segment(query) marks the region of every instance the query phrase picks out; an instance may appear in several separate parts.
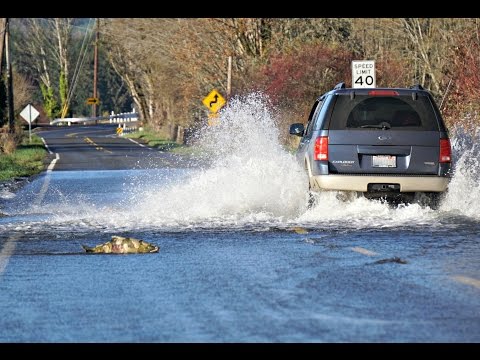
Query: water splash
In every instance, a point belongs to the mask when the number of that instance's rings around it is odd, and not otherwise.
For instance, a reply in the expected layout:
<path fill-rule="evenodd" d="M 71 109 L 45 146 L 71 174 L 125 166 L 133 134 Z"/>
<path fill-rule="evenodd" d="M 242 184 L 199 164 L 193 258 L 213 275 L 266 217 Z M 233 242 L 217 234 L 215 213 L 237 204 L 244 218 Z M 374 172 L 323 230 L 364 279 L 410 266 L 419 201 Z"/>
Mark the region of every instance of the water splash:
<path fill-rule="evenodd" d="M 451 138 L 453 158 L 453 175 L 448 189 L 441 201 L 439 209 L 435 210 L 415 204 L 404 205 L 394 208 L 378 201 L 372 201 L 361 197 L 349 202 L 344 202 L 338 199 L 335 192 L 326 192 L 319 195 L 318 201 L 319 205 L 301 215 L 298 220 L 312 225 L 316 219 L 322 219 L 326 224 L 339 225 L 346 227 L 362 228 L 367 227 L 389 227 L 430 225 L 441 220 L 463 216 L 476 220 L 480 220 L 480 130 L 472 131 L 459 126 L 451 130 Z"/>
<path fill-rule="evenodd" d="M 151 224 L 157 222 L 220 227 L 228 226 L 267 225 L 282 227 L 297 225 L 319 228 L 336 227 L 352 228 L 414 226 L 423 226 L 447 217 L 462 216 L 478 219 L 479 202 L 478 179 L 480 173 L 478 135 L 458 130 L 452 138 L 454 159 L 458 159 L 450 188 L 443 201 L 440 210 L 435 210 L 415 204 L 403 205 L 393 208 L 385 203 L 359 198 L 346 202 L 339 199 L 336 192 L 325 192 L 318 195 L 317 205 L 309 210 L 306 205 L 307 201 L 306 176 L 292 154 L 284 148 L 279 140 L 279 131 L 272 108 L 267 98 L 257 93 L 241 98 L 233 99 L 220 115 L 219 125 L 205 127 L 201 133 L 199 144 L 205 154 L 211 157 L 212 167 L 193 174 L 182 183 L 172 183 L 169 187 L 143 194 L 149 200 L 141 205 L 151 211 L 138 220 Z"/>
<path fill-rule="evenodd" d="M 292 153 L 283 147 L 280 138 L 280 132 L 274 109 L 266 97 L 258 93 L 232 99 L 220 113 L 218 126 L 204 126 L 197 140 L 197 145 L 208 159 L 209 166 L 192 169 L 164 169 L 160 172 L 132 170 L 134 181 L 129 178 L 129 183 L 117 192 L 121 199 L 110 199 L 111 204 L 103 205 L 95 202 L 95 197 L 82 198 L 81 194 L 61 194 L 65 189 L 57 189 L 52 185 L 49 190 L 59 192 L 52 202 L 18 212 L 25 216 L 42 212 L 49 216 L 37 218 L 40 225 L 46 221 L 51 225 L 68 228 L 75 227 L 76 231 L 96 229 L 100 231 L 128 231 L 132 229 L 161 229 L 165 231 L 183 231 L 187 229 L 246 229 L 259 230 L 300 226 L 318 229 L 348 229 L 418 227 L 428 226 L 440 222 L 453 224 L 460 216 L 469 221 L 480 221 L 480 131 L 467 131 L 459 127 L 452 130 L 452 141 L 454 165 L 454 176 L 438 211 L 417 204 L 403 205 L 393 208 L 387 204 L 362 198 L 346 201 L 339 200 L 336 192 L 325 192 L 318 195 L 317 205 L 309 209 L 307 205 L 308 196 L 306 175 Z M 64 172 L 65 176 L 74 172 Z"/>
<path fill-rule="evenodd" d="M 242 98 L 233 98 L 226 108 L 220 112 L 218 125 L 204 127 L 197 141 L 203 153 L 211 157 L 211 167 L 193 172 L 189 178 L 161 189 L 156 189 L 143 195 L 147 200 L 136 210 L 149 209 L 149 213 L 143 213 L 142 221 L 179 221 L 183 223 L 201 222 L 226 223 L 263 221 L 296 217 L 306 209 L 305 175 L 292 154 L 285 150 L 281 145 L 274 115 L 266 98 L 260 94 L 254 93 Z"/>
<path fill-rule="evenodd" d="M 441 210 L 450 212 L 458 215 L 462 215 L 476 219 L 480 219 L 480 129 L 465 129 L 460 126 L 457 126 L 452 129 L 452 145 L 454 165 L 454 174 L 450 183 L 448 191 L 445 198 L 442 203 Z"/>

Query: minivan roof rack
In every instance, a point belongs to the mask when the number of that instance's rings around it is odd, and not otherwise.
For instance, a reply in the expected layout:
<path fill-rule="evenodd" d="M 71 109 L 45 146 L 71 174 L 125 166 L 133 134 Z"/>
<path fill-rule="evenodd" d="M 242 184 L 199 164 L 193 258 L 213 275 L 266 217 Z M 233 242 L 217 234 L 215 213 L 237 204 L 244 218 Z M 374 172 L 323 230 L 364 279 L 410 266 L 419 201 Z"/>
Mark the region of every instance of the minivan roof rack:
<path fill-rule="evenodd" d="M 410 89 L 420 90 L 424 90 L 424 89 L 420 84 L 416 84 L 412 86 L 411 85 Z"/>
<path fill-rule="evenodd" d="M 334 90 L 340 89 L 344 89 L 346 86 L 345 87 L 345 82 L 342 82 L 338 83 L 336 86 L 335 84 Z"/>

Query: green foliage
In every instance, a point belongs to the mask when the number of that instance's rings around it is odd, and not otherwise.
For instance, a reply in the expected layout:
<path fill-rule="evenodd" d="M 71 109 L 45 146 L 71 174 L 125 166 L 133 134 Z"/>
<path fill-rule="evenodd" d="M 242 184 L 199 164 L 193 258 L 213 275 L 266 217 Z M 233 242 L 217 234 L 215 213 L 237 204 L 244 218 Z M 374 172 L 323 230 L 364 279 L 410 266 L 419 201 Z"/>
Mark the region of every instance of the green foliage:
<path fill-rule="evenodd" d="M 146 143 L 149 147 L 155 147 L 163 151 L 167 151 L 180 145 L 176 143 L 163 137 L 157 132 L 149 128 L 142 131 L 137 131 L 133 133 L 127 134 L 124 136 L 130 138 L 139 139 Z"/>
<path fill-rule="evenodd" d="M 93 96 L 93 43 L 88 43 L 86 47 L 86 53 L 81 52 L 83 42 L 91 34 L 93 21 L 87 18 L 81 18 L 73 19 L 74 26 L 68 38 L 67 56 L 68 68 L 72 70 L 76 69 L 81 59 L 85 59 L 83 66 L 79 67 L 79 75 L 76 83 L 73 82 L 74 71 L 70 71 L 67 78 L 56 57 L 57 46 L 52 40 L 52 19 L 44 19 L 16 18 L 11 22 L 12 48 L 12 56 L 14 68 L 18 73 L 23 75 L 33 83 L 32 96 L 32 102 L 42 105 L 47 116 L 52 119 L 60 116 L 69 91 L 75 85 L 69 105 L 69 116 L 89 116 L 91 112 L 91 106 L 86 104 L 86 98 Z M 118 74 L 113 70 L 100 41 L 98 56 L 99 65 L 97 90 L 101 103 L 96 112 L 100 113 L 113 110 L 117 112 L 131 111 L 132 100 L 127 88 Z M 0 85 L 0 126 L 3 119 L 1 113 L 5 108 L 1 102 L 2 87 Z M 48 72 L 51 89 L 47 89 L 46 75 Z M 60 24 L 65 25 L 69 20 L 65 19 Z M 37 23 L 39 28 L 32 27 L 33 23 Z"/>
<path fill-rule="evenodd" d="M 7 180 L 16 177 L 31 176 L 44 170 L 44 162 L 47 152 L 41 140 L 42 139 L 33 133 L 31 143 L 28 143 L 28 137 L 24 139 L 21 145 L 11 154 L 0 154 L 0 181 Z"/>
<path fill-rule="evenodd" d="M 40 84 L 40 88 L 42 93 L 44 104 L 44 109 L 46 114 L 49 118 L 53 119 L 59 116 L 60 110 L 57 100 L 54 93 L 53 88 L 47 88 L 44 84 Z"/>
<path fill-rule="evenodd" d="M 148 127 L 143 130 L 123 135 L 128 138 L 138 139 L 146 144 L 151 147 L 154 147 L 161 151 L 168 151 L 179 154 L 191 154 L 196 151 L 194 148 L 189 146 L 181 145 L 173 141 L 166 139 L 164 135 Z"/>
<path fill-rule="evenodd" d="M 67 100 L 68 86 L 68 82 L 65 76 L 65 75 L 64 71 L 60 71 L 59 84 L 59 93 L 60 97 L 61 109 L 63 109 L 65 105 Z"/>

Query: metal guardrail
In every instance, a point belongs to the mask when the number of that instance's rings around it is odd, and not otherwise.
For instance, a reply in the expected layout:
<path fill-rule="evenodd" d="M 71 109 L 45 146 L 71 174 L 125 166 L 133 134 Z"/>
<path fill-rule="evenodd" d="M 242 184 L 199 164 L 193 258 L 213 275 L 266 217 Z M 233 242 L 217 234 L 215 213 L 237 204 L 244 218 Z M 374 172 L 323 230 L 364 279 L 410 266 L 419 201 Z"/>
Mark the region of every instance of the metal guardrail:
<path fill-rule="evenodd" d="M 118 119 L 136 119 L 130 121 L 137 121 L 139 114 L 134 112 L 130 113 L 114 114 L 107 116 L 89 117 L 85 117 L 79 118 L 81 117 L 69 118 L 61 118 L 50 121 L 50 125 L 53 125 L 61 123 L 66 123 L 69 125 L 72 123 L 80 123 L 97 121 L 102 120 L 108 120 L 111 122 L 115 121 L 116 123 Z"/>

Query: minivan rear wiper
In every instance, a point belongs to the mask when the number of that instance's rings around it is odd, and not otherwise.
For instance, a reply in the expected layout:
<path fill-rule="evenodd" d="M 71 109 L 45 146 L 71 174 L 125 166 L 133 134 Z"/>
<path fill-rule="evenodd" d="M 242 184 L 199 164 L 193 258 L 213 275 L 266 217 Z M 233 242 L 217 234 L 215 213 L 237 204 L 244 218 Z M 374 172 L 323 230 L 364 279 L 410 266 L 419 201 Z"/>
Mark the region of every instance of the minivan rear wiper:
<path fill-rule="evenodd" d="M 391 125 L 387 122 L 382 122 L 379 124 L 372 124 L 362 125 L 361 128 L 374 128 L 386 130 L 391 128 Z"/>

